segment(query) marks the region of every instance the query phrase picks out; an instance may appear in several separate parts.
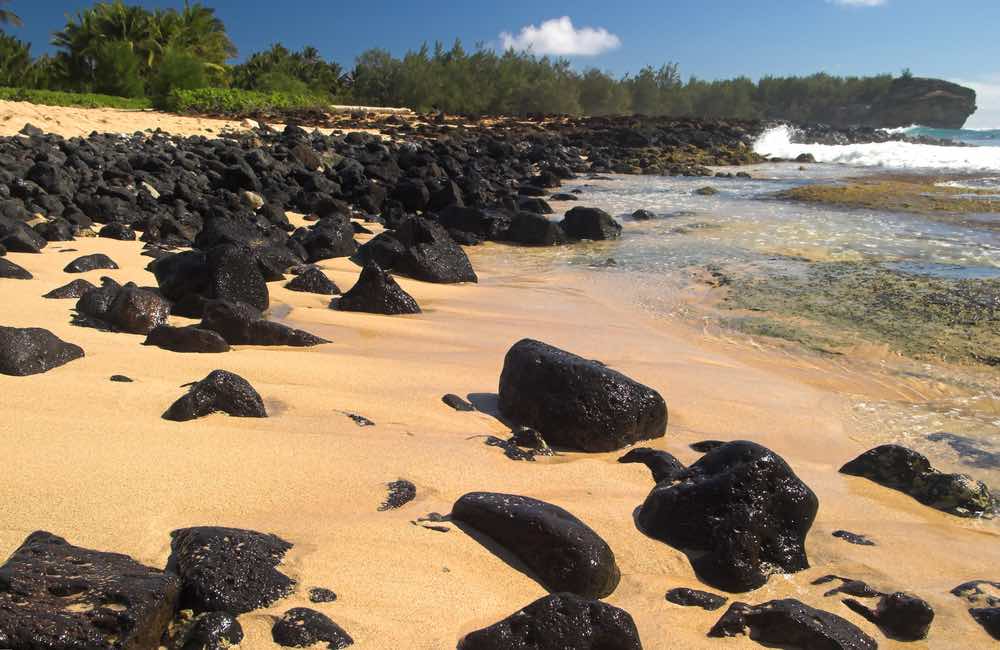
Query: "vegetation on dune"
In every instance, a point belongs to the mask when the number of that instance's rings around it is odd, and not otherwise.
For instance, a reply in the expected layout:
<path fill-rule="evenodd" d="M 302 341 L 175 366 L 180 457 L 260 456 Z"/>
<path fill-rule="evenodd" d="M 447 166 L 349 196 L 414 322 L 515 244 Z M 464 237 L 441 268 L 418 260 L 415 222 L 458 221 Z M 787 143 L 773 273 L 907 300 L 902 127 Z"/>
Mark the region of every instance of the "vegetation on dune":
<path fill-rule="evenodd" d="M 260 92 L 227 88 L 200 88 L 189 90 L 174 90 L 165 98 L 164 107 L 169 111 L 181 113 L 213 114 L 222 115 L 240 115 L 267 112 L 311 110 L 319 110 L 325 108 L 327 103 L 322 97 L 307 93 Z"/>
<path fill-rule="evenodd" d="M 136 110 L 153 108 L 150 100 L 143 98 L 129 98 L 89 93 L 76 93 L 38 89 L 0 87 L 0 100 L 13 101 L 22 101 L 40 105 L 81 107 L 88 108 L 110 108 Z"/>

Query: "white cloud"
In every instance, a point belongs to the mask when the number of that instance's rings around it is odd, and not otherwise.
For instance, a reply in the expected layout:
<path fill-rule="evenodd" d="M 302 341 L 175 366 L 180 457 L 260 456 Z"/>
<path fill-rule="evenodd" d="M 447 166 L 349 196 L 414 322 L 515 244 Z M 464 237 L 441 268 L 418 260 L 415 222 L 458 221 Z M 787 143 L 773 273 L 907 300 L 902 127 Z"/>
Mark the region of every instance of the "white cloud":
<path fill-rule="evenodd" d="M 842 6 L 855 7 L 873 7 L 886 5 L 889 0 L 826 0 L 830 3 Z"/>
<path fill-rule="evenodd" d="M 500 37 L 503 49 L 528 50 L 536 54 L 544 55 L 569 56 L 573 55 L 588 56 L 597 55 L 618 48 L 621 44 L 621 38 L 604 28 L 583 27 L 579 29 L 575 28 L 569 16 L 544 21 L 539 26 L 531 25 L 523 27 L 516 36 L 508 32 L 501 32 Z"/>
<path fill-rule="evenodd" d="M 989 78 L 973 80 L 950 79 L 955 83 L 975 89 L 977 96 L 977 110 L 969 119 L 965 127 L 975 129 L 1000 129 L 1000 75 Z"/>

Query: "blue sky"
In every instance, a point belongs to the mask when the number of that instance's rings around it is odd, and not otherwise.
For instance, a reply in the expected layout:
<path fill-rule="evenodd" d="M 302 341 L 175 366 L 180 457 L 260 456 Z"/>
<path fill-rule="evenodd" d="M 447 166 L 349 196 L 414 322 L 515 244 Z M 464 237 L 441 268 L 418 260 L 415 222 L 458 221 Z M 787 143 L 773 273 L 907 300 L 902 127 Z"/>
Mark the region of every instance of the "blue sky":
<path fill-rule="evenodd" d="M 785 0 L 651 0 L 616 2 L 609 0 L 522 0 L 488 1 L 288 0 L 267 3 L 256 0 L 216 0 L 205 2 L 218 10 L 243 56 L 278 41 L 294 48 L 310 44 L 347 67 L 367 47 L 383 47 L 397 54 L 437 39 L 449 44 L 458 36 L 469 49 L 478 41 L 496 47 L 506 43 L 533 47 L 534 51 L 579 52 L 569 57 L 577 67 L 595 66 L 619 74 L 668 61 L 680 62 L 682 74 L 711 79 L 745 75 L 755 78 L 765 74 L 804 74 L 822 70 L 836 74 L 897 73 L 907 66 L 917 74 L 969 82 L 979 90 L 981 111 L 972 126 L 1000 126 L 1000 44 L 996 27 L 1000 22 L 1000 0 L 985 0 Z M 50 33 L 65 24 L 65 16 L 91 4 L 84 0 L 13 0 L 7 5 L 24 19 L 25 27 L 9 31 L 32 44 L 35 53 L 47 52 Z M 147 0 L 138 3 L 150 7 L 180 6 L 183 0 Z"/>

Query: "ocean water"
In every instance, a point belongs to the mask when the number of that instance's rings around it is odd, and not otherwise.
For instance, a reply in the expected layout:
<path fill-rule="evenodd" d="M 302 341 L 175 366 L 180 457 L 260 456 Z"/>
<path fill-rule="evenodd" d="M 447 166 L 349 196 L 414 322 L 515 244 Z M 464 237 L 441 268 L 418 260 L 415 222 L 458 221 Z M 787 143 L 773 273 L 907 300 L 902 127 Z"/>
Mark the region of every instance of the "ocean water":
<path fill-rule="evenodd" d="M 899 130 L 907 135 L 915 137 L 923 136 L 952 141 L 977 146 L 993 146 L 1000 147 L 1000 129 L 938 129 L 916 125 Z"/>

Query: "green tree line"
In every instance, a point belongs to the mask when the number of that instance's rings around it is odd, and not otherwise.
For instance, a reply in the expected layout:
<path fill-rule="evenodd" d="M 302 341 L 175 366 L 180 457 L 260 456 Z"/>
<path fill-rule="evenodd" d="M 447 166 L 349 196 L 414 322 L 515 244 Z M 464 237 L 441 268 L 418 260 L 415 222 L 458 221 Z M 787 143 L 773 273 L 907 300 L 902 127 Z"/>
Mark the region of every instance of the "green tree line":
<path fill-rule="evenodd" d="M 242 64 L 230 65 L 238 52 L 214 10 L 198 2 L 185 2 L 181 9 L 152 10 L 115 0 L 97 3 L 67 18 L 67 24 L 53 35 L 56 54 L 32 58 L 29 45 L 0 31 L 0 86 L 150 98 L 159 104 L 174 90 L 217 88 L 314 97 L 324 102 L 407 107 L 420 111 L 434 110 L 473 115 L 580 114 L 596 115 L 631 114 L 776 119 L 810 122 L 833 121 L 843 106 L 871 104 L 886 92 L 893 78 L 889 74 L 870 77 L 837 77 L 823 73 L 802 77 L 765 77 L 757 81 L 742 77 L 721 81 L 682 80 L 678 64 L 670 63 L 618 77 L 595 68 L 575 70 L 567 60 L 511 50 L 500 52 L 479 45 L 470 52 L 457 40 L 449 49 L 438 43 L 396 57 L 382 48 L 362 52 L 350 70 L 323 58 L 314 46 L 292 51 L 279 44 L 248 56 Z M 13 11 L 0 11 L 0 24 L 19 22 Z"/>

